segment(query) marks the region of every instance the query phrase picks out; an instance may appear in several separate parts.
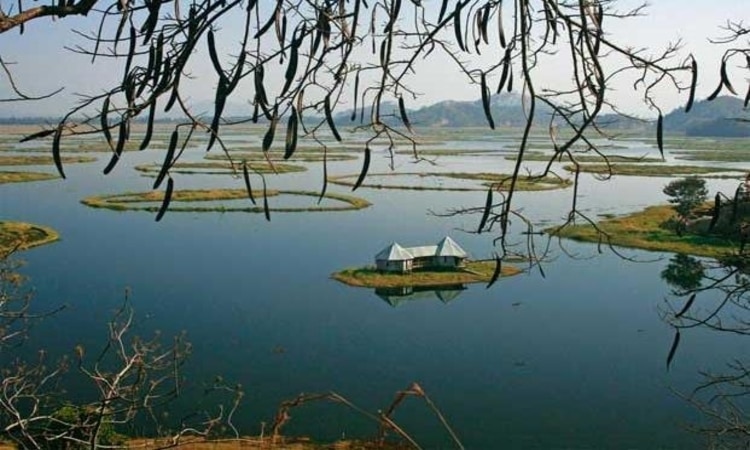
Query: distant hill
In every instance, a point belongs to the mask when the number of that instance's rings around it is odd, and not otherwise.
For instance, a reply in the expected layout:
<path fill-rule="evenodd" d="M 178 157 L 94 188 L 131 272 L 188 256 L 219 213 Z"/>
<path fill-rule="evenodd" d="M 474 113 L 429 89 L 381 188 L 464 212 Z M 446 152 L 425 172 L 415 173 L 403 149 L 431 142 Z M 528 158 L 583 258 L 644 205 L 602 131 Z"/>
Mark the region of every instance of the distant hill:
<path fill-rule="evenodd" d="M 742 137 L 750 137 L 750 123 L 737 120 L 736 119 L 750 120 L 750 110 L 743 109 L 743 101 L 738 98 L 726 96 L 722 96 L 710 101 L 705 100 L 696 102 L 689 113 L 685 113 L 683 108 L 676 109 L 664 117 L 664 127 L 666 132 L 676 132 L 691 136 Z"/>

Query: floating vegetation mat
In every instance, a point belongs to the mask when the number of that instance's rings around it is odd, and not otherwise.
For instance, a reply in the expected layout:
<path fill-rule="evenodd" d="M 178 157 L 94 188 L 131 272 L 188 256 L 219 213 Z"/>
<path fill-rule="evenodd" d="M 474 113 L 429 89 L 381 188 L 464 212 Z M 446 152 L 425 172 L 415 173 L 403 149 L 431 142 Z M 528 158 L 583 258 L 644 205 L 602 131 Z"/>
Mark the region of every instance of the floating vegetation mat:
<path fill-rule="evenodd" d="M 331 277 L 347 285 L 359 287 L 377 287 L 375 288 L 410 286 L 430 286 L 453 285 L 463 283 L 477 283 L 490 281 L 496 268 L 495 260 L 484 260 L 482 261 L 468 261 L 465 268 L 453 270 L 416 270 L 406 274 L 398 273 L 382 272 L 372 267 L 352 268 L 333 273 Z M 502 264 L 500 274 L 503 278 L 519 274 L 523 271 L 515 266 Z"/>
<path fill-rule="evenodd" d="M 667 165 L 655 164 L 651 165 L 639 164 L 584 164 L 579 166 L 582 173 L 586 172 L 603 175 L 645 176 L 658 177 L 680 176 L 691 175 L 701 175 L 707 178 L 739 178 L 740 169 L 721 167 L 693 166 L 683 165 Z M 575 171 L 575 166 L 571 165 L 565 165 L 564 169 L 571 172 Z M 725 173 L 735 173 L 735 175 L 729 175 Z"/>
<path fill-rule="evenodd" d="M 605 158 L 611 163 L 658 163 L 662 161 L 660 158 L 640 156 L 608 155 Z M 575 160 L 580 163 L 604 163 L 605 157 L 593 154 L 580 154 L 572 153 Z M 525 153 L 523 161 L 548 161 L 555 156 L 549 153 L 533 152 Z M 573 162 L 567 153 L 562 153 L 559 158 L 555 157 L 558 162 Z M 506 156 L 507 160 L 516 160 L 516 155 Z"/>
<path fill-rule="evenodd" d="M 177 190 L 173 192 L 169 208 L 169 212 L 236 212 L 263 213 L 263 191 L 254 191 L 253 193 L 258 205 L 252 205 L 246 189 L 208 189 L 206 190 Z M 356 210 L 368 207 L 372 204 L 361 198 L 347 195 L 332 193 L 327 193 L 321 198 L 327 202 L 323 204 L 316 203 L 321 193 L 316 191 L 270 190 L 265 192 L 267 198 L 288 196 L 293 197 L 309 197 L 312 205 L 308 206 L 281 207 L 275 206 L 270 200 L 268 211 L 273 212 L 326 212 Z M 165 195 L 160 191 L 140 192 L 88 197 L 80 201 L 85 205 L 96 208 L 102 208 L 120 211 L 142 211 L 157 212 Z M 238 201 L 244 199 L 243 207 L 218 203 L 222 201 Z"/>
<path fill-rule="evenodd" d="M 43 181 L 61 178 L 58 174 L 39 172 L 11 171 L 0 171 L 0 184 L 26 182 Z"/>
<path fill-rule="evenodd" d="M 59 234 L 51 228 L 23 222 L 0 221 L 0 254 L 6 254 L 11 251 L 22 250 L 53 242 L 59 240 Z"/>
<path fill-rule="evenodd" d="M 279 161 L 310 162 L 319 162 L 324 160 L 324 156 L 322 153 L 302 152 L 297 152 L 286 161 L 282 152 L 268 152 L 267 156 L 262 153 L 256 152 L 232 152 L 229 157 L 225 153 L 205 155 L 204 159 L 214 161 L 228 161 L 231 156 L 231 160 L 237 163 L 243 160 L 250 161 L 266 161 L 268 157 L 272 162 Z M 358 157 L 353 154 L 330 153 L 325 156 L 326 161 L 339 161 L 354 160 Z"/>
<path fill-rule="evenodd" d="M 170 169 L 170 173 L 193 174 L 217 174 L 238 173 L 242 173 L 242 163 L 236 161 L 233 163 L 226 161 L 222 162 L 217 161 L 213 162 L 178 162 L 172 165 Z M 286 173 L 307 171 L 305 167 L 296 165 L 277 163 L 272 164 L 255 162 L 248 163 L 248 168 L 251 172 L 260 173 Z M 161 168 L 161 164 L 151 164 L 149 165 L 139 165 L 135 167 L 136 170 L 150 174 L 156 174 L 160 172 Z"/>
<path fill-rule="evenodd" d="M 43 156 L 39 155 L 25 156 L 18 156 L 0 155 L 0 166 L 19 166 L 42 165 L 53 165 L 54 161 L 52 156 Z M 97 158 L 91 157 L 78 157 L 62 156 L 61 160 L 63 164 L 86 163 L 96 161 Z"/>
<path fill-rule="evenodd" d="M 509 174 L 496 173 L 426 172 L 424 173 L 377 173 L 369 174 L 365 180 L 360 186 L 375 189 L 422 190 L 429 191 L 482 191 L 491 185 L 497 188 L 509 188 L 513 177 Z M 439 179 L 472 180 L 482 182 L 475 186 L 433 186 L 414 184 L 410 185 L 400 184 L 384 184 L 367 181 L 381 177 L 410 177 Z M 520 176 L 516 182 L 515 189 L 519 191 L 536 191 L 566 188 L 573 183 L 568 179 L 549 175 L 543 178 L 537 177 Z M 329 177 L 328 181 L 334 184 L 349 186 L 354 186 L 360 174 L 348 174 L 340 176 Z"/>

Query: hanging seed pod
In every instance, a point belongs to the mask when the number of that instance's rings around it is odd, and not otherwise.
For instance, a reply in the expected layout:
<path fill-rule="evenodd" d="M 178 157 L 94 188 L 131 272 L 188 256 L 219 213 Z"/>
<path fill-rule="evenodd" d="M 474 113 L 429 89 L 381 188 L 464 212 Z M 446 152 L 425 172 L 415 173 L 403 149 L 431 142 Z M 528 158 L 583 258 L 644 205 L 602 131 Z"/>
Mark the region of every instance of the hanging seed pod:
<path fill-rule="evenodd" d="M 250 180 L 247 162 L 243 160 L 243 176 L 248 196 L 252 203 L 255 205 L 257 204 L 252 190 Z"/>
<path fill-rule="evenodd" d="M 163 163 L 153 185 L 153 190 L 158 189 L 161 183 L 165 177 L 170 167 L 172 166 L 175 152 L 178 141 L 179 134 L 177 128 L 175 128 L 171 135 L 170 141 L 165 156 Z"/>
<path fill-rule="evenodd" d="M 298 137 L 298 117 L 296 108 L 292 106 L 290 115 L 288 120 L 285 144 L 285 148 L 284 159 L 289 159 L 294 153 L 296 149 Z"/>
<path fill-rule="evenodd" d="M 698 67 L 697 62 L 691 54 L 691 83 L 690 87 L 688 100 L 685 109 L 686 113 L 690 111 L 693 105 L 694 101 L 697 84 L 698 72 Z"/>
<path fill-rule="evenodd" d="M 501 273 L 501 270 L 502 262 L 499 256 L 495 254 L 495 267 L 492 275 L 486 287 L 488 289 L 497 281 Z"/>
<path fill-rule="evenodd" d="M 371 156 L 371 151 L 368 146 L 365 147 L 363 164 L 359 175 L 352 189 L 354 191 L 359 188 L 366 177 L 369 169 Z"/>
<path fill-rule="evenodd" d="M 341 137 L 338 132 L 335 125 L 332 113 L 331 105 L 330 100 L 330 93 L 324 98 L 324 110 L 326 121 L 335 139 L 340 142 L 342 141 Z"/>
<path fill-rule="evenodd" d="M 167 181 L 167 185 L 161 206 L 160 207 L 156 216 L 155 221 L 160 221 L 166 212 L 168 208 L 172 198 L 174 183 L 171 177 Z"/>
<path fill-rule="evenodd" d="M 491 129 L 495 130 L 495 124 L 491 112 L 491 94 L 486 82 L 486 74 L 482 72 L 481 77 L 481 95 L 483 108 L 486 119 Z"/>
<path fill-rule="evenodd" d="M 402 96 L 398 98 L 398 102 L 399 110 L 402 122 L 408 130 L 410 133 L 414 133 L 410 123 L 405 106 L 403 96 Z"/>
<path fill-rule="evenodd" d="M 487 194 L 485 206 L 481 220 L 477 230 L 477 234 L 481 233 L 485 226 L 489 217 L 492 208 L 493 200 L 493 188 L 491 185 L 488 189 Z"/>

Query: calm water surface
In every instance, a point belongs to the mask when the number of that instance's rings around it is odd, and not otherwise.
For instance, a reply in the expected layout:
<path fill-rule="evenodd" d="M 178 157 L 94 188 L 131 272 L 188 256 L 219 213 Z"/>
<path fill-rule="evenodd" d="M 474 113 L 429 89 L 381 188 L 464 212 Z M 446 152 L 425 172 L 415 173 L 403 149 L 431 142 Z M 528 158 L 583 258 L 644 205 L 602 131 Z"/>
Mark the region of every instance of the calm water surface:
<path fill-rule="evenodd" d="M 158 329 L 167 337 L 185 330 L 195 349 L 185 369 L 187 405 L 196 405 L 198 392 L 217 375 L 243 385 L 247 396 L 234 422 L 245 433 L 259 433 L 263 421 L 270 423 L 279 403 L 300 393 L 334 391 L 371 412 L 386 408 L 397 391 L 417 381 L 439 406 L 467 448 L 704 448 L 704 442 L 684 428 L 701 417 L 672 391 L 690 391 L 700 381 L 699 370 L 718 369 L 750 349 L 744 339 L 698 329 L 687 331 L 670 372 L 664 366 L 674 331 L 659 318 L 670 289 L 658 276 L 671 255 L 627 250 L 640 263 L 629 262 L 587 244 L 565 243 L 573 259 L 554 246 L 543 276 L 537 271 L 502 280 L 491 289 L 472 284 L 451 302 L 429 297 L 392 307 L 369 289 L 347 287 L 328 278 L 334 270 L 370 263 L 374 254 L 393 240 L 409 246 L 433 242 L 449 234 L 478 259 L 492 256 L 491 235 L 467 234 L 477 226 L 478 216 L 442 218 L 427 213 L 484 204 L 484 193 L 425 192 L 358 190 L 374 207 L 356 212 L 274 215 L 268 224 L 259 214 L 169 213 L 157 225 L 152 214 L 88 209 L 78 200 L 94 194 L 149 190 L 152 180 L 130 169 L 137 163 L 159 161 L 162 153 L 126 154 L 124 163 L 109 178 L 99 175 L 105 160 L 93 164 L 67 166 L 68 180 L 1 187 L 0 208 L 4 217 L 50 225 L 61 232 L 62 242 L 23 253 L 39 309 L 67 303 L 67 309 L 35 329 L 27 348 L 44 347 L 57 354 L 68 353 L 79 342 L 96 349 L 103 341 L 106 322 L 122 301 L 127 287 L 138 319 L 137 332 L 146 335 Z M 586 178 L 580 198 L 581 209 L 591 215 L 629 211 L 664 200 L 660 192 L 667 178 L 621 178 L 604 183 Z M 296 411 L 284 432 L 324 439 L 373 436 L 376 426 L 339 405 L 311 404 Z M 412 398 L 394 416 L 425 448 L 451 448 L 450 438 L 424 404 Z M 570 205 L 570 192 L 520 193 L 516 203 L 541 227 L 562 221 Z M 281 175 L 270 180 L 271 189 L 318 189 L 321 183 L 321 167 L 312 162 L 306 174 Z M 242 187 L 242 182 L 223 175 L 177 176 L 177 188 Z M 458 161 L 459 170 L 509 170 L 511 161 L 481 157 Z M 398 170 L 452 170 L 449 158 L 440 166 L 414 166 L 401 156 Z M 328 173 L 342 175 L 359 171 L 357 162 L 331 162 Z M 374 154 L 372 171 L 387 171 L 387 156 Z M 724 180 L 711 186 L 729 192 L 737 182 Z M 345 187 L 328 185 L 330 192 L 349 192 Z M 482 148 L 489 144 L 478 142 L 469 148 Z"/>

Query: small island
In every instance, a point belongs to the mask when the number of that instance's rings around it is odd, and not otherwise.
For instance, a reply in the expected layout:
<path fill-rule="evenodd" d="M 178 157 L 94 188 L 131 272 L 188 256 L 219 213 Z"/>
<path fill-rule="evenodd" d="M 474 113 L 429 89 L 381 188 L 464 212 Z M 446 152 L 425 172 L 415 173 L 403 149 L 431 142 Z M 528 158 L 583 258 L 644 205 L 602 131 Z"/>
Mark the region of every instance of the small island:
<path fill-rule="evenodd" d="M 650 206 L 641 211 L 618 217 L 609 217 L 595 224 L 569 224 L 545 230 L 550 235 L 581 241 L 654 251 L 660 251 L 706 257 L 723 258 L 738 251 L 742 252 L 750 234 L 750 175 L 743 184 L 742 182 L 732 198 L 718 193 L 712 202 L 706 202 L 707 192 L 704 180 L 693 175 L 670 183 L 663 190 L 670 198 L 670 204 Z"/>
<path fill-rule="evenodd" d="M 54 230 L 48 227 L 22 222 L 0 221 L 0 255 L 4 255 L 17 250 L 25 250 L 34 247 L 50 243 L 59 240 L 59 234 Z"/>
<path fill-rule="evenodd" d="M 435 245 L 428 245 L 413 247 L 404 247 L 394 242 L 380 252 L 375 257 L 376 265 L 342 270 L 332 274 L 332 278 L 351 286 L 377 288 L 391 288 L 407 286 L 440 286 L 487 282 L 491 280 L 496 268 L 496 262 L 492 260 L 468 261 L 468 254 L 454 241 L 449 237 L 445 237 Z M 502 264 L 500 275 L 504 277 L 515 275 L 521 272 L 519 268 Z"/>

